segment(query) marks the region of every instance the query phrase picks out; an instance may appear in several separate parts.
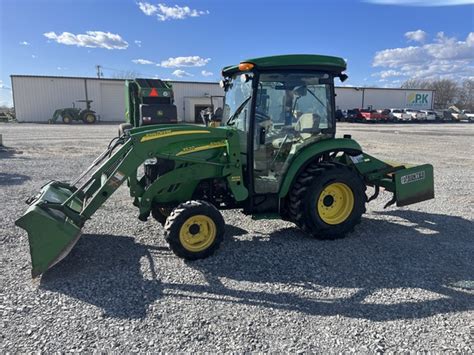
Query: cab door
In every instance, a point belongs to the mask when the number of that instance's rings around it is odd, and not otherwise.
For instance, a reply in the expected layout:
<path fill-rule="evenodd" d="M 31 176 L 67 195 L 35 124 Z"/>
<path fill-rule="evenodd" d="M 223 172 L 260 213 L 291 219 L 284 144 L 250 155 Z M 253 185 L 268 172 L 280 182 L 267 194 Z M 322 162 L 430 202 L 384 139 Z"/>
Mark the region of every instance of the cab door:
<path fill-rule="evenodd" d="M 260 73 L 256 97 L 254 116 L 253 159 L 253 184 L 255 194 L 277 194 L 284 176 L 293 156 L 304 147 L 325 138 L 329 132 L 334 132 L 334 120 L 331 79 L 327 74 L 311 72 L 302 72 L 298 73 L 281 71 Z"/>

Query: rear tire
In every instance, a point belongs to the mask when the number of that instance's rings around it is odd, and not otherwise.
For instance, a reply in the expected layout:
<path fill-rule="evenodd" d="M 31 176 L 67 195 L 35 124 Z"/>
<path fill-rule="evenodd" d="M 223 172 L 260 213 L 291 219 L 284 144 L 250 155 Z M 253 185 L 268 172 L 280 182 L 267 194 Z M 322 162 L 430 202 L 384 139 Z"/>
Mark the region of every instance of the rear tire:
<path fill-rule="evenodd" d="M 90 111 L 83 114 L 83 122 L 87 124 L 93 124 L 97 121 L 97 117 L 96 116 L 93 112 Z"/>
<path fill-rule="evenodd" d="M 365 204 L 367 200 L 365 192 L 365 183 L 357 173 L 347 166 L 330 163 L 313 163 L 300 174 L 290 194 L 290 215 L 293 222 L 305 232 L 318 239 L 336 239 L 345 237 L 347 233 L 351 232 L 358 223 L 360 223 L 362 214 L 365 213 Z"/>
<path fill-rule="evenodd" d="M 203 259 L 213 254 L 219 247 L 223 239 L 225 227 L 224 219 L 221 214 L 214 206 L 207 202 L 193 200 L 181 204 L 176 207 L 166 221 L 165 228 L 165 238 L 174 254 L 182 258 L 189 260 Z"/>

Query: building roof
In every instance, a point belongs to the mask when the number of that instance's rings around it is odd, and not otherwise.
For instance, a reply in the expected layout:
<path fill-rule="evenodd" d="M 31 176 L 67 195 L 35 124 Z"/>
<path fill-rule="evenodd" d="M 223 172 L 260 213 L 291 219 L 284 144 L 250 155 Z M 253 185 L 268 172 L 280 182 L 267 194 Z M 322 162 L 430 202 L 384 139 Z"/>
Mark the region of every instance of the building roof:
<path fill-rule="evenodd" d="M 43 75 L 31 75 L 13 74 L 9 76 L 12 78 L 31 78 L 62 79 L 80 79 L 95 80 L 108 81 L 123 82 L 128 79 L 105 78 L 90 77 L 70 76 L 65 76 Z M 200 81 L 192 81 L 170 80 L 163 80 L 161 81 L 174 83 L 193 84 L 211 84 L 218 85 L 218 82 Z"/>
<path fill-rule="evenodd" d="M 339 73 L 346 69 L 346 63 L 344 59 L 337 57 L 321 55 L 305 54 L 294 54 L 290 55 L 284 55 L 272 56 L 248 59 L 241 62 L 242 63 L 250 63 L 254 64 L 257 70 L 280 69 L 299 69 L 322 70 L 327 70 Z M 239 65 L 226 66 L 222 71 L 223 76 L 229 76 L 239 71 Z"/>

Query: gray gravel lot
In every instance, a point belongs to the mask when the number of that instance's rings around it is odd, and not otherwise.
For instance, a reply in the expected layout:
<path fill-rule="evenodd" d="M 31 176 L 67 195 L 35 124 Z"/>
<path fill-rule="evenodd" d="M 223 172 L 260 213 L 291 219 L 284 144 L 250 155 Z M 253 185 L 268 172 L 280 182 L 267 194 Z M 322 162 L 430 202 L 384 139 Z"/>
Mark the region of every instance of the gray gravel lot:
<path fill-rule="evenodd" d="M 117 125 L 54 125 L 0 124 L 0 132 L 8 149 L 0 150 L 0 242 L 1 246 L 0 307 L 0 352 L 105 350 L 124 351 L 282 351 L 286 352 L 393 351 L 451 351 L 473 352 L 474 291 L 464 286 L 474 281 L 473 245 L 474 229 L 474 124 L 376 125 L 340 124 L 338 134 L 350 133 L 368 152 L 380 158 L 417 163 L 431 162 L 435 169 L 436 199 L 403 208 L 382 208 L 391 197 L 386 193 L 370 204 L 362 222 L 348 238 L 334 241 L 318 241 L 305 236 L 290 223 L 279 221 L 254 221 L 236 211 L 224 212 L 227 225 L 226 239 L 215 257 L 195 262 L 186 262 L 174 256 L 167 248 L 160 225 L 154 221 L 140 222 L 125 187 L 120 188 L 86 225 L 83 236 L 68 257 L 37 281 L 30 278 L 30 261 L 26 234 L 12 223 L 26 208 L 24 201 L 50 179 L 70 180 L 84 170 L 116 133 Z"/>

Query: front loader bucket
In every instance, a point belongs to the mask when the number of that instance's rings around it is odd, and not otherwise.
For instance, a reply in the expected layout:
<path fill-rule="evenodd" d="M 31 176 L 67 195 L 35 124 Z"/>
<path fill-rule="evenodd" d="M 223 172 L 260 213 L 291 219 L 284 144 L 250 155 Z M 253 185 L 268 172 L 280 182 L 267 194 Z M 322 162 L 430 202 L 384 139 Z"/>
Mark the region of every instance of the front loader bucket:
<path fill-rule="evenodd" d="M 65 184 L 56 182 L 51 182 L 43 187 L 37 196 L 28 200 L 30 205 L 25 214 L 16 221 L 15 224 L 27 231 L 28 235 L 32 266 L 32 276 L 36 277 L 43 273 L 61 260 L 68 254 L 79 238 L 81 234 L 81 229 L 80 214 L 82 206 L 82 202 L 79 198 L 75 197 L 65 205 L 62 204 L 73 194 L 74 189 Z"/>

